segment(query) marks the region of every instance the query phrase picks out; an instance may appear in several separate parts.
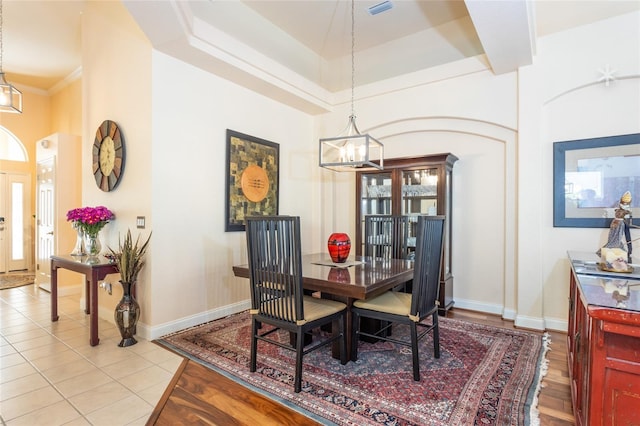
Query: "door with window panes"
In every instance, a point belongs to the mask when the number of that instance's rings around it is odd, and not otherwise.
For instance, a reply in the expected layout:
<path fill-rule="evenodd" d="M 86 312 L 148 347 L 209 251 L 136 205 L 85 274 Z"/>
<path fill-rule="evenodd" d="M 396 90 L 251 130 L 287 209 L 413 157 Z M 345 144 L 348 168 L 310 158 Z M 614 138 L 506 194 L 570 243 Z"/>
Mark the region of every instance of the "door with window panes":
<path fill-rule="evenodd" d="M 0 173 L 0 273 L 29 270 L 31 261 L 30 251 L 31 233 L 32 225 L 29 219 L 30 187 L 31 178 L 28 174 L 16 173 Z"/>

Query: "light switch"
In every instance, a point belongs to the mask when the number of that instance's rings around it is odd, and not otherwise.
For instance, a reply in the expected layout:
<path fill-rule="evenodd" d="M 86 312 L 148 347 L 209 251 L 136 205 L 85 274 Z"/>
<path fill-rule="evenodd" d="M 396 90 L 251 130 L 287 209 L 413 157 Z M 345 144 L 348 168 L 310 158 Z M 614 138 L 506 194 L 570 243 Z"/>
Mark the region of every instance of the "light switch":
<path fill-rule="evenodd" d="M 140 229 L 144 229 L 145 227 L 145 216 L 137 216 L 136 223 L 137 228 Z"/>

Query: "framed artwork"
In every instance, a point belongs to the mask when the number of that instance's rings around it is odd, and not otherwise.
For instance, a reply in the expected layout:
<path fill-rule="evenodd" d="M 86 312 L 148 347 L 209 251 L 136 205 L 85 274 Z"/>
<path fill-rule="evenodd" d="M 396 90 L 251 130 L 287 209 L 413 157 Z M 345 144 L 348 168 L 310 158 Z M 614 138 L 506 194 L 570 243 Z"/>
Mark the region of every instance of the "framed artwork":
<path fill-rule="evenodd" d="M 554 165 L 554 227 L 609 227 L 621 197 L 627 191 L 631 192 L 632 200 L 630 207 L 633 216 L 640 217 L 640 134 L 623 135 L 580 140 L 557 142 L 553 145 Z"/>
<path fill-rule="evenodd" d="M 226 189 L 225 232 L 245 231 L 245 217 L 259 215 L 278 215 L 279 167 L 279 144 L 227 129 L 226 133 L 227 145 L 226 170 Z"/>

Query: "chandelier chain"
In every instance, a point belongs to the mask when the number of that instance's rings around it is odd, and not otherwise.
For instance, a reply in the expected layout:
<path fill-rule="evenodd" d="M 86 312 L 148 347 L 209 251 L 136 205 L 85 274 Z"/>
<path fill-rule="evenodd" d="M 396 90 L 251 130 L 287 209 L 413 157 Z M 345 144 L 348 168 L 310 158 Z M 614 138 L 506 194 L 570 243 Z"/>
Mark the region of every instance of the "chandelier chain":
<path fill-rule="evenodd" d="M 0 74 L 3 70 L 2 66 L 3 64 L 3 2 L 4 1 L 0 0 Z"/>
<path fill-rule="evenodd" d="M 354 100 L 355 74 L 355 17 L 354 0 L 352 0 L 351 3 L 351 116 L 355 117 Z"/>

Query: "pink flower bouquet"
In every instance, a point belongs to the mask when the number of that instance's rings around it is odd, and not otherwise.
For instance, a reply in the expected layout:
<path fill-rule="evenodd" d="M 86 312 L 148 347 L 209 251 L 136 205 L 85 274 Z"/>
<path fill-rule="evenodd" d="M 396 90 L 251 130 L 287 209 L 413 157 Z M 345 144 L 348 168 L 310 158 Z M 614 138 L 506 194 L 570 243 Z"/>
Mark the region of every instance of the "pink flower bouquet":
<path fill-rule="evenodd" d="M 67 212 L 67 221 L 73 222 L 74 226 L 78 227 L 86 234 L 95 236 L 111 220 L 115 218 L 114 213 L 104 206 L 99 206 L 95 207 L 85 207 L 73 209 Z"/>

